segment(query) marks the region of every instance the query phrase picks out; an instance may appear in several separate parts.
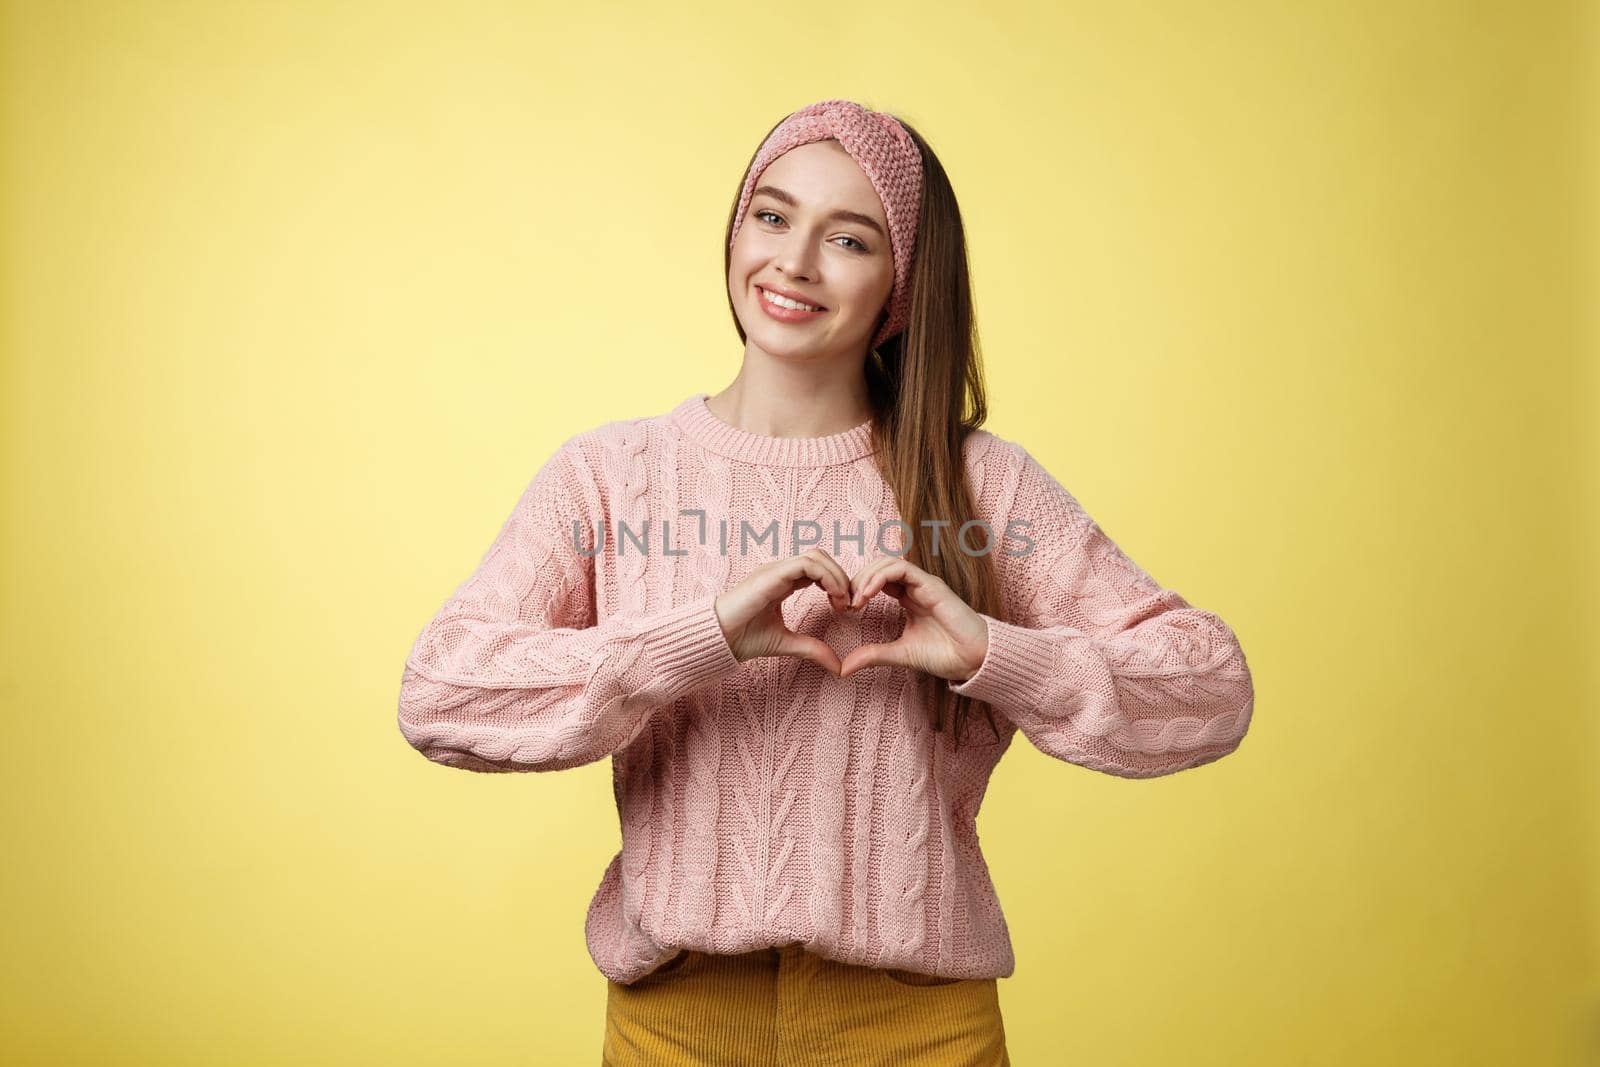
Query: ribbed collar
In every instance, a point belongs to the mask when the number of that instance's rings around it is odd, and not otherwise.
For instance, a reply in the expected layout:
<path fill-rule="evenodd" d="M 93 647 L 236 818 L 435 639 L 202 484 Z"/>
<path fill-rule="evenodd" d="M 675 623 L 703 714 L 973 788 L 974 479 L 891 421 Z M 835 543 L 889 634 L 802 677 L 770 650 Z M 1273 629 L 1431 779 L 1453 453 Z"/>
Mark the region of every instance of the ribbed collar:
<path fill-rule="evenodd" d="M 811 467 L 849 463 L 871 454 L 875 450 L 872 435 L 873 420 L 868 420 L 846 431 L 822 437 L 779 437 L 754 434 L 722 421 L 705 405 L 709 393 L 696 393 L 685 399 L 671 413 L 672 420 L 688 438 L 711 452 L 756 464 Z"/>

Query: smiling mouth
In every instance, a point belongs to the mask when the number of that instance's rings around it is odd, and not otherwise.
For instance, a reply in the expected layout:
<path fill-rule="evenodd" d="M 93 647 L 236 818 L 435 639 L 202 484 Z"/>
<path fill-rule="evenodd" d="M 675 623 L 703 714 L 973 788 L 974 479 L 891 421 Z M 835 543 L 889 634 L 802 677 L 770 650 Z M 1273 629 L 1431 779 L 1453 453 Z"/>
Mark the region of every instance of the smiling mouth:
<path fill-rule="evenodd" d="M 791 299 L 772 292 L 763 287 L 758 285 L 757 288 L 761 298 L 776 306 L 792 310 L 819 312 L 827 310 L 826 308 Z"/>

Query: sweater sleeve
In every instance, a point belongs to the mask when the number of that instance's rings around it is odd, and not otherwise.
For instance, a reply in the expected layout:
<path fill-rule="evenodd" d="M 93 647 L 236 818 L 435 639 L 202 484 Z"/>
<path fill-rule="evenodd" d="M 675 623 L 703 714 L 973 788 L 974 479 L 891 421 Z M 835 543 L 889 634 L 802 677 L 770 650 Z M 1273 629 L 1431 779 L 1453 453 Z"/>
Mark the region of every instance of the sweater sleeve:
<path fill-rule="evenodd" d="M 594 558 L 578 547 L 592 545 L 597 526 L 586 505 L 584 462 L 570 440 L 536 473 L 473 574 L 453 594 L 417 637 L 403 669 L 398 714 L 399 730 L 413 747 L 434 762 L 480 772 L 548 771 L 594 762 L 628 745 L 662 707 L 741 666 L 724 635 L 710 594 L 648 614 L 617 615 L 597 624 Z"/>
<path fill-rule="evenodd" d="M 1251 722 L 1254 695 L 1251 674 L 1236 636 L 1218 615 L 1192 606 L 1178 593 L 1161 585 L 1122 552 L 1071 494 L 1024 449 L 1010 520 L 1020 520 L 1020 534 L 1033 540 L 1031 550 L 1011 537 L 1001 537 L 999 552 L 1022 552 L 1000 562 L 1014 621 L 1008 623 L 985 614 L 990 641 L 980 668 L 965 681 L 948 683 L 951 691 L 983 700 L 1015 723 L 1036 747 L 1055 758 L 1123 778 L 1156 777 L 1213 762 L 1237 749 Z"/>

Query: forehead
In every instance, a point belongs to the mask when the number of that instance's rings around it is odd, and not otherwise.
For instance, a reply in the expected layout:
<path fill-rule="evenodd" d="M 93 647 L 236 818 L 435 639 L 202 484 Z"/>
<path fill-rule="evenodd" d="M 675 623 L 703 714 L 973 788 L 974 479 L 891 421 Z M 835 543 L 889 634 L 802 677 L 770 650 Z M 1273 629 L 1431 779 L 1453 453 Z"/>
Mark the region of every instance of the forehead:
<path fill-rule="evenodd" d="M 830 139 L 798 146 L 775 159 L 761 174 L 755 186 L 771 185 L 780 187 L 797 199 L 802 206 L 824 211 L 842 208 L 857 211 L 883 221 L 884 213 L 876 192 L 870 181 L 854 160 L 837 141 Z"/>

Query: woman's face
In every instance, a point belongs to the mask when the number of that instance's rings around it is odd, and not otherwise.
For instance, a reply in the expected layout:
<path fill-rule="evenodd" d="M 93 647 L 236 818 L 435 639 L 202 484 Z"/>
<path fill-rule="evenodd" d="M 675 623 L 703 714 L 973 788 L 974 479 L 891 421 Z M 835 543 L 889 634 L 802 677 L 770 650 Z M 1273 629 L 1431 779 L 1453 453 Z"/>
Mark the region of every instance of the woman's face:
<path fill-rule="evenodd" d="M 796 147 L 774 160 L 758 179 L 730 254 L 729 295 L 748 340 L 772 356 L 802 359 L 852 352 L 864 357 L 893 287 L 893 261 L 885 212 L 869 179 L 837 141 L 825 140 Z M 767 294 L 790 296 L 821 311 L 775 306 Z"/>

